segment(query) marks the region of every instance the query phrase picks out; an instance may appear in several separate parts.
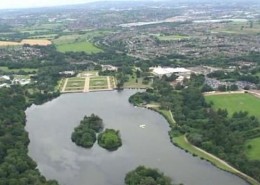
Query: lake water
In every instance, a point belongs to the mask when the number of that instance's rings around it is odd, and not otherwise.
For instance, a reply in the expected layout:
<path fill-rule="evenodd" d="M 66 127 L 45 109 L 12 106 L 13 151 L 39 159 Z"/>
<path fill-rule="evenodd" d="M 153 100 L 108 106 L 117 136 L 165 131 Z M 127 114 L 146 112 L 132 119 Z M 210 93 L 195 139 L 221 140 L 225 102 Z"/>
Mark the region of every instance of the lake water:
<path fill-rule="evenodd" d="M 191 155 L 176 147 L 171 143 L 168 135 L 169 127 L 165 119 L 158 113 L 142 108 L 136 108 L 128 103 L 128 98 L 137 91 L 133 90 L 125 90 L 121 92 L 114 91 L 76 94 L 65 94 L 54 100 L 39 106 L 34 105 L 27 109 L 26 113 L 27 117 L 27 122 L 26 129 L 29 133 L 30 142 L 29 147 L 29 155 L 37 162 L 40 172 L 48 179 L 56 179 L 62 185 L 123 185 L 125 174 L 129 171 L 134 169 L 139 165 L 144 165 L 148 167 L 157 168 L 173 179 L 173 182 L 180 183 L 187 185 L 248 185 L 245 181 L 236 176 L 218 169 L 209 163 Z M 95 144 L 92 149 L 86 149 L 76 146 L 71 140 L 71 134 L 80 121 L 85 116 L 93 113 L 99 115 L 103 120 L 106 128 L 111 128 L 120 130 L 123 146 L 116 151 L 109 152 Z M 139 128 L 145 123 L 146 128 Z"/>

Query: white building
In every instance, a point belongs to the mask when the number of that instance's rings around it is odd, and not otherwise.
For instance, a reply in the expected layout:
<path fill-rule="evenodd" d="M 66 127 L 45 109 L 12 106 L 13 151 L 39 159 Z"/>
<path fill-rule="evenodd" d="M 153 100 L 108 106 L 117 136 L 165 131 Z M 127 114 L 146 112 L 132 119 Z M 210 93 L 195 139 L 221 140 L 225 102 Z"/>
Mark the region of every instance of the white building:
<path fill-rule="evenodd" d="M 110 65 L 101 65 L 102 67 L 102 71 L 107 71 L 105 70 L 112 71 L 116 71 L 119 69 L 117 67 Z"/>
<path fill-rule="evenodd" d="M 6 80 L 6 81 L 10 80 L 10 77 L 5 75 L 4 76 L 0 76 L 0 79 Z"/>
<path fill-rule="evenodd" d="M 10 85 L 6 83 L 2 83 L 4 84 L 0 84 L 0 88 L 5 87 L 10 87 Z"/>
<path fill-rule="evenodd" d="M 62 71 L 64 72 L 59 72 L 60 75 L 68 75 L 72 76 L 75 75 L 75 71 Z"/>
<path fill-rule="evenodd" d="M 190 70 L 183 68 L 171 68 L 169 67 L 163 68 L 159 66 L 159 67 L 150 68 L 152 69 L 152 73 L 156 76 L 158 76 L 160 78 L 164 75 L 166 75 L 168 77 L 172 75 L 173 74 L 175 74 L 179 76 L 189 76 L 191 72 Z"/>

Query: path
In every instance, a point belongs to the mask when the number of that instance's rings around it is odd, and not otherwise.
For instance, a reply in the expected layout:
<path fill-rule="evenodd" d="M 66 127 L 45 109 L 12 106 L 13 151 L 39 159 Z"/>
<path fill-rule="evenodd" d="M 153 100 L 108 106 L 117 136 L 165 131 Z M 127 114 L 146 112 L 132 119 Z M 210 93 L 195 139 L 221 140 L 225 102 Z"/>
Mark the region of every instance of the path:
<path fill-rule="evenodd" d="M 68 78 L 66 78 L 61 92 L 65 92 L 66 87 L 68 82 Z"/>
<path fill-rule="evenodd" d="M 173 122 L 176 123 L 177 126 L 179 126 L 176 122 L 174 118 L 173 117 L 172 111 L 170 110 L 169 109 L 170 116 Z"/>
<path fill-rule="evenodd" d="M 247 92 L 257 97 L 258 98 L 260 98 L 260 90 L 252 90 Z"/>
<path fill-rule="evenodd" d="M 239 176 L 246 180 L 255 185 L 260 185 L 260 183 L 253 178 L 238 170 L 230 165 L 225 161 L 212 154 L 207 152 L 204 150 L 193 145 L 187 140 L 186 136 L 184 136 L 185 142 L 192 145 L 195 149 L 214 159 L 216 160 L 223 165 L 229 168 L 231 172 L 238 174 Z"/>
<path fill-rule="evenodd" d="M 85 83 L 83 92 L 89 92 L 89 86 L 90 78 L 88 77 L 85 78 Z"/>
<path fill-rule="evenodd" d="M 245 93 L 244 89 L 243 91 L 230 91 L 224 92 L 216 91 L 206 92 L 202 94 L 205 96 L 216 95 L 220 95 L 235 94 L 244 94 Z"/>
<path fill-rule="evenodd" d="M 111 77 L 107 76 L 107 86 L 109 90 L 113 88 L 111 88 L 110 78 Z"/>

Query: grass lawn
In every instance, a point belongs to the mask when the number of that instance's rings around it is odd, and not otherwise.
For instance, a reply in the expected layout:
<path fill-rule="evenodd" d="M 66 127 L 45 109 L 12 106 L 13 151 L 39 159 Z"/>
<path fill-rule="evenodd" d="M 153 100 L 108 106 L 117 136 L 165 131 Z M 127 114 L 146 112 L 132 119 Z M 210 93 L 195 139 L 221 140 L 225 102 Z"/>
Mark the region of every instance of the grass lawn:
<path fill-rule="evenodd" d="M 80 52 L 93 53 L 97 53 L 102 52 L 102 50 L 98 48 L 92 43 L 88 41 L 82 41 L 80 42 L 68 43 L 57 45 L 56 46 L 58 51 L 63 52 Z"/>
<path fill-rule="evenodd" d="M 246 152 L 248 159 L 253 160 L 260 160 L 260 137 L 256 138 L 255 138 L 247 141 L 246 144 Z M 251 148 L 248 148 L 248 146 L 251 146 Z"/>
<path fill-rule="evenodd" d="M 260 24 L 259 24 L 256 22 L 253 23 L 253 27 L 251 29 L 250 26 L 250 22 L 229 22 L 231 23 L 223 24 L 223 27 L 215 29 L 214 31 L 219 32 L 230 34 L 255 34 L 260 33 Z"/>
<path fill-rule="evenodd" d="M 260 98 L 258 98 L 252 95 L 246 93 L 244 94 L 235 94 L 219 95 L 205 96 L 207 102 L 211 102 L 212 101 L 214 105 L 212 106 L 216 109 L 220 108 L 224 109 L 228 109 L 227 110 L 230 116 L 235 112 L 242 111 L 246 111 L 250 114 L 248 115 L 253 115 L 260 119 L 260 110 L 259 112 L 260 104 Z"/>
<path fill-rule="evenodd" d="M 90 82 L 89 85 L 90 87 L 97 86 L 108 86 L 108 84 L 107 77 L 93 77 L 95 78 L 90 78 Z"/>
<path fill-rule="evenodd" d="M 9 72 L 18 73 L 19 71 L 23 71 L 31 73 L 33 72 L 37 72 L 38 70 L 39 69 L 26 68 L 14 69 L 10 69 L 7 67 L 2 67 L 4 66 L 0 67 L 0 71 Z"/>
<path fill-rule="evenodd" d="M 173 143 L 177 144 L 179 146 L 183 149 L 194 155 L 199 156 L 199 157 L 209 161 L 218 167 L 224 170 L 234 172 L 233 170 L 225 165 L 224 165 L 214 158 L 208 155 L 194 147 L 194 146 L 185 140 L 185 135 L 181 135 L 183 136 L 175 137 L 173 139 Z"/>
<path fill-rule="evenodd" d="M 80 73 L 79 76 L 82 77 L 94 77 L 98 76 L 98 71 L 84 71 Z"/>
<path fill-rule="evenodd" d="M 175 126 L 176 124 L 175 120 L 174 120 L 171 112 L 170 111 L 170 110 L 161 109 L 158 107 L 155 107 L 151 108 L 162 114 L 169 123 L 170 125 Z"/>
<path fill-rule="evenodd" d="M 84 87 L 85 83 L 85 81 L 68 81 L 67 86 L 68 87 Z"/>
<path fill-rule="evenodd" d="M 166 35 L 168 36 L 164 35 L 166 36 L 158 36 L 157 38 L 162 41 L 171 41 L 174 40 L 172 41 L 176 40 L 189 39 L 189 37 L 188 36 L 176 35 Z"/>
<path fill-rule="evenodd" d="M 260 77 L 260 72 L 259 72 L 255 74 L 257 75 L 256 76 Z"/>
<path fill-rule="evenodd" d="M 124 85 L 125 88 L 150 88 L 151 86 L 151 82 L 148 84 L 144 84 L 142 83 L 143 79 L 144 78 L 138 78 L 138 80 L 136 76 L 135 73 L 133 77 L 129 75 L 129 79 L 128 82 L 125 82 Z"/>
<path fill-rule="evenodd" d="M 69 81 L 85 81 L 85 78 L 73 77 L 72 78 L 68 78 Z"/>
<path fill-rule="evenodd" d="M 111 86 L 111 88 L 116 88 L 116 81 L 114 77 L 110 76 L 109 78 Z"/>

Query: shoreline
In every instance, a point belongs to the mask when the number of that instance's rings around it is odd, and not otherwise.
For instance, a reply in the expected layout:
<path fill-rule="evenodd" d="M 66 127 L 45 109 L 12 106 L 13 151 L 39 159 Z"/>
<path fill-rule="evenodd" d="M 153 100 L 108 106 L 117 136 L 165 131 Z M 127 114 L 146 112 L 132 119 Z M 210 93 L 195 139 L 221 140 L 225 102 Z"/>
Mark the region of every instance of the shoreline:
<path fill-rule="evenodd" d="M 189 153 L 195 157 L 196 156 L 200 158 L 201 160 L 205 160 L 211 163 L 211 164 L 219 169 L 235 175 L 239 177 L 244 180 L 251 185 L 260 185 L 260 182 L 246 174 L 240 171 L 229 164 L 225 161 L 210 153 L 190 143 L 186 137 L 186 135 L 185 134 L 178 137 L 171 137 L 169 134 L 172 144 Z M 169 119 L 167 115 L 153 107 L 141 106 L 139 106 L 156 112 L 163 116 L 167 121 L 170 127 L 178 126 L 172 116 L 171 120 Z"/>

